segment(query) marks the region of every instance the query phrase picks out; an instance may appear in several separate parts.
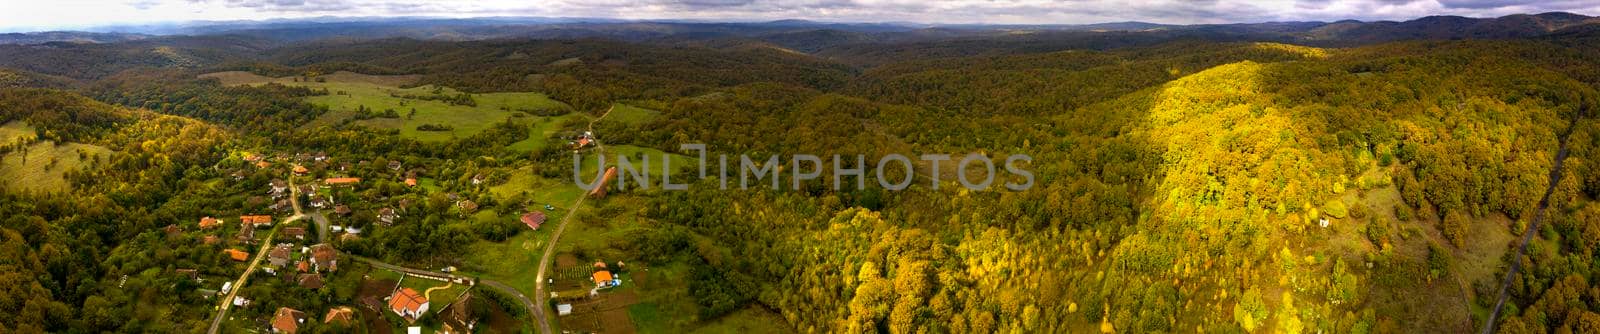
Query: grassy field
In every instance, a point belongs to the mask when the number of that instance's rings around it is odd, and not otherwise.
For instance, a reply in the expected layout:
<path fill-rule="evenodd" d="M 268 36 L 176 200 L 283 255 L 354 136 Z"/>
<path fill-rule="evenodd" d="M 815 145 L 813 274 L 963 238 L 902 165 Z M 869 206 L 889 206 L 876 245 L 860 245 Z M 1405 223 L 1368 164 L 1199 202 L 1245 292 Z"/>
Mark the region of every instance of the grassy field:
<path fill-rule="evenodd" d="M 82 158 L 94 159 L 98 155 L 102 161 L 108 158 L 110 150 L 101 146 L 73 143 L 57 145 L 49 140 L 31 145 L 25 152 L 19 151 L 11 152 L 0 158 L 0 177 L 9 189 L 44 191 L 70 191 L 71 187 L 65 178 L 65 172 L 86 166 L 89 162 Z M 26 159 L 22 156 L 26 152 Z"/>
<path fill-rule="evenodd" d="M 403 76 L 374 76 L 343 72 L 322 76 L 323 82 L 307 81 L 295 81 L 295 77 L 271 78 L 244 72 L 235 71 L 206 74 L 202 78 L 215 78 L 227 85 L 255 85 L 275 83 L 329 90 L 329 95 L 309 97 L 306 102 L 329 107 L 330 112 L 311 122 L 306 126 L 320 126 L 334 124 L 358 115 L 357 110 L 363 108 L 374 114 L 393 110 L 400 118 L 377 118 L 355 121 L 359 125 L 382 129 L 398 129 L 401 136 L 424 141 L 444 141 L 471 136 L 524 110 L 534 110 L 560 107 L 562 103 L 550 99 L 543 94 L 526 92 L 470 94 L 477 106 L 455 105 L 441 101 L 416 98 L 411 96 L 453 96 L 462 93 L 450 88 L 427 85 L 409 88 L 399 88 L 403 84 L 412 82 L 416 79 Z M 445 125 L 454 128 L 447 131 L 419 131 L 418 127 L 426 124 Z"/>
<path fill-rule="evenodd" d="M 530 152 L 541 149 L 553 143 L 562 143 L 562 141 L 554 140 L 550 140 L 551 135 L 559 131 L 560 125 L 567 120 L 586 116 L 575 113 L 570 113 L 565 115 L 550 117 L 538 117 L 532 123 L 528 138 L 514 143 L 507 146 L 508 149 L 519 152 Z"/>
<path fill-rule="evenodd" d="M 36 135 L 36 130 L 24 121 L 14 121 L 0 126 L 0 144 L 8 144 L 15 143 L 17 139 L 22 138 L 33 139 Z"/>
<path fill-rule="evenodd" d="M 564 209 L 585 192 L 569 180 L 558 180 L 541 177 L 532 171 L 531 167 L 523 167 L 514 171 L 506 182 L 490 188 L 491 193 L 500 198 L 505 198 L 521 192 L 526 192 L 529 199 L 538 204 L 547 204 L 555 206 L 560 209 Z"/>
<path fill-rule="evenodd" d="M 698 159 L 679 154 L 669 154 L 658 149 L 628 145 L 606 146 L 605 160 L 606 166 L 617 166 L 618 156 L 626 156 L 630 163 L 637 170 L 645 167 L 641 157 L 648 157 L 649 165 L 647 169 L 649 180 L 658 187 L 662 170 L 663 156 L 669 157 L 671 169 L 687 168 L 698 169 Z M 598 155 L 594 154 L 593 150 L 583 152 L 581 168 L 583 179 L 591 182 L 597 174 Z M 716 166 L 708 166 L 708 174 L 716 172 Z M 623 177 L 624 171 L 618 169 L 619 177 Z M 686 183 L 690 180 L 680 180 L 673 183 Z M 630 175 L 629 184 L 634 183 Z M 568 169 L 571 165 L 566 165 Z"/>
<path fill-rule="evenodd" d="M 660 115 L 659 111 L 642 108 L 624 104 L 613 104 L 613 108 L 610 113 L 606 116 L 605 121 L 614 121 L 629 124 L 639 124 L 646 123 L 653 120 Z"/>

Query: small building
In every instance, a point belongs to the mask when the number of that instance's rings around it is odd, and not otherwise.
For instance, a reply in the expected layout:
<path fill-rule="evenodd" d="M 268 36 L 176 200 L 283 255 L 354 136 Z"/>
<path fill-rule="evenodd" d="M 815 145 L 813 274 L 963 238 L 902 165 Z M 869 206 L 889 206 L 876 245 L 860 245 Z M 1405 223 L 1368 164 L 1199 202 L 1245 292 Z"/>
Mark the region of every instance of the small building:
<path fill-rule="evenodd" d="M 244 224 L 236 237 L 237 241 L 244 243 L 254 243 L 254 239 L 255 225 L 248 224 Z"/>
<path fill-rule="evenodd" d="M 408 186 L 409 187 L 413 187 L 417 186 L 417 179 L 408 177 L 404 180 L 404 184 Z"/>
<path fill-rule="evenodd" d="M 327 207 L 331 202 L 322 196 L 313 196 L 310 200 L 309 205 L 313 208 L 321 209 Z"/>
<path fill-rule="evenodd" d="M 331 245 L 323 243 L 311 246 L 310 251 L 312 255 L 312 263 L 316 271 L 336 271 L 338 254 L 336 249 Z"/>
<path fill-rule="evenodd" d="M 522 215 L 520 219 L 521 222 L 533 230 L 538 230 L 547 219 L 546 215 L 542 212 L 532 211 Z"/>
<path fill-rule="evenodd" d="M 458 208 L 464 213 L 470 213 L 474 212 L 479 208 L 478 204 L 470 200 L 462 200 L 457 202 Z"/>
<path fill-rule="evenodd" d="M 309 170 L 303 166 L 298 164 L 295 164 L 292 169 L 293 173 L 297 174 L 298 175 L 304 175 L 310 172 L 309 171 Z"/>
<path fill-rule="evenodd" d="M 269 194 L 274 195 L 281 195 L 288 191 L 288 183 L 283 180 L 279 179 L 275 179 L 270 182 L 270 189 Z"/>
<path fill-rule="evenodd" d="M 474 185 L 480 185 L 484 182 L 486 181 L 486 176 L 483 174 L 475 174 L 471 179 L 471 183 Z"/>
<path fill-rule="evenodd" d="M 556 306 L 559 315 L 563 315 L 561 316 L 570 315 L 572 312 L 573 308 L 571 304 L 567 304 L 563 303 Z"/>
<path fill-rule="evenodd" d="M 304 240 L 306 232 L 305 228 L 299 227 L 289 227 L 282 230 L 286 237 L 290 237 L 294 238 L 298 240 Z"/>
<path fill-rule="evenodd" d="M 304 273 L 297 276 L 297 283 L 302 287 L 309 289 L 319 289 L 324 286 L 324 280 L 322 275 L 318 273 Z"/>
<path fill-rule="evenodd" d="M 425 297 L 416 291 L 410 288 L 403 288 L 393 294 L 388 303 L 389 309 L 396 314 L 409 321 L 414 321 L 428 311 L 429 302 Z"/>
<path fill-rule="evenodd" d="M 324 324 L 335 324 L 347 326 L 354 323 L 355 313 L 352 308 L 345 306 L 330 308 L 324 319 Z"/>
<path fill-rule="evenodd" d="M 387 165 L 387 167 L 391 170 L 395 171 L 399 171 L 403 166 L 402 162 L 395 160 L 397 161 L 390 161 Z"/>
<path fill-rule="evenodd" d="M 593 282 L 599 287 L 610 287 L 616 285 L 615 279 L 611 272 L 607 270 L 600 270 L 593 273 Z"/>
<path fill-rule="evenodd" d="M 377 218 L 382 225 L 389 226 L 393 224 L 399 217 L 395 210 L 391 208 L 383 208 L 378 211 Z"/>
<path fill-rule="evenodd" d="M 344 177 L 340 177 L 338 178 L 330 178 L 324 179 L 323 183 L 328 186 L 347 186 L 357 184 L 362 180 L 360 178 Z"/>
<path fill-rule="evenodd" d="M 247 215 L 243 216 L 240 216 L 241 225 L 270 226 L 273 224 L 273 220 L 272 216 L 268 215 Z"/>
<path fill-rule="evenodd" d="M 212 235 L 207 235 L 202 238 L 202 240 L 203 244 L 208 245 L 212 245 L 217 243 L 221 240 L 216 236 Z"/>
<path fill-rule="evenodd" d="M 441 333 L 456 334 L 462 334 L 473 333 L 478 320 L 478 315 L 473 312 L 473 305 L 475 299 L 471 293 L 465 295 L 460 299 L 447 305 L 439 314 L 442 324 Z"/>
<path fill-rule="evenodd" d="M 202 229 L 208 229 L 213 228 L 219 226 L 222 222 L 219 220 L 209 216 L 201 218 L 198 225 Z"/>
<path fill-rule="evenodd" d="M 298 332 L 301 324 L 305 321 L 305 314 L 300 311 L 285 307 L 280 307 L 275 313 L 272 322 L 272 333 L 285 333 L 292 334 Z"/>
<path fill-rule="evenodd" d="M 349 215 L 352 211 L 349 206 L 340 204 L 342 205 L 336 205 L 333 210 L 335 214 L 342 215 Z"/>
<path fill-rule="evenodd" d="M 248 260 L 249 254 L 244 251 L 236 249 L 228 249 L 224 251 L 233 261 L 237 261 L 242 262 Z"/>
<path fill-rule="evenodd" d="M 170 224 L 162 229 L 169 237 L 173 237 L 178 236 L 183 232 L 182 228 L 175 224 Z"/>
<path fill-rule="evenodd" d="M 175 269 L 175 273 L 181 277 L 185 277 L 191 280 L 199 281 L 198 273 L 196 269 L 184 268 L 182 269 Z"/>
<path fill-rule="evenodd" d="M 280 243 L 271 249 L 268 254 L 268 260 L 273 266 L 280 267 L 286 266 L 290 260 L 292 252 L 292 245 L 285 243 Z"/>

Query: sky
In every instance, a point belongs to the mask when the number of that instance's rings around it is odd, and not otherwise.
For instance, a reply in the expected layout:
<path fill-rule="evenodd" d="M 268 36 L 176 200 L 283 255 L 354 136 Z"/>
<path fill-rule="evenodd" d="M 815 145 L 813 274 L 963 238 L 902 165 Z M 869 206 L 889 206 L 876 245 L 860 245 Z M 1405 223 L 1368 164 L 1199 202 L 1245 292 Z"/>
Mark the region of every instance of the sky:
<path fill-rule="evenodd" d="M 955 24 L 1077 24 L 1130 21 L 1176 24 L 1230 23 L 1280 21 L 1405 20 L 1431 15 L 1456 15 L 1474 17 L 1495 17 L 1512 14 L 1563 11 L 1600 17 L 1600 1 L 1590 0 L 1089 0 L 459 0 L 451 1 L 395 0 L 0 0 L 0 32 L 85 29 L 111 25 L 174 23 L 193 21 L 260 20 L 281 18 L 426 16 L 455 18 L 513 16 L 632 19 L 643 20 L 676 19 L 738 22 L 795 19 L 835 22 L 905 22 Z"/>

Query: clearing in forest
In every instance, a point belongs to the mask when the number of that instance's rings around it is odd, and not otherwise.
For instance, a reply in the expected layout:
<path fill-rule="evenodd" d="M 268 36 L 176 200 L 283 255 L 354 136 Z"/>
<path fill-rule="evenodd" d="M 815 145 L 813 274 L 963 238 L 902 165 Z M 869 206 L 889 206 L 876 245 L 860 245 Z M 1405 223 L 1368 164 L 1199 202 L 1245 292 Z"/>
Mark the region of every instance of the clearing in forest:
<path fill-rule="evenodd" d="M 111 150 L 100 146 L 76 143 L 57 144 L 52 141 L 41 141 L 28 146 L 25 150 L 21 149 L 15 150 L 0 157 L 0 179 L 7 189 L 38 191 L 70 191 L 71 187 L 65 177 L 66 172 L 84 167 L 97 160 L 104 162 Z"/>
<path fill-rule="evenodd" d="M 305 102 L 328 107 L 330 112 L 308 124 L 316 126 L 333 125 L 353 118 L 354 124 L 380 129 L 395 129 L 403 137 L 424 141 L 448 141 L 472 136 L 519 113 L 559 108 L 565 105 L 539 93 L 527 92 L 481 93 L 464 93 L 451 88 L 428 85 L 406 88 L 401 86 L 416 81 L 416 76 L 379 76 L 342 72 L 310 78 L 302 77 L 271 78 L 250 73 L 233 71 L 207 74 L 202 78 L 215 78 L 228 85 L 257 85 L 271 83 L 328 90 L 328 95 L 307 97 Z"/>

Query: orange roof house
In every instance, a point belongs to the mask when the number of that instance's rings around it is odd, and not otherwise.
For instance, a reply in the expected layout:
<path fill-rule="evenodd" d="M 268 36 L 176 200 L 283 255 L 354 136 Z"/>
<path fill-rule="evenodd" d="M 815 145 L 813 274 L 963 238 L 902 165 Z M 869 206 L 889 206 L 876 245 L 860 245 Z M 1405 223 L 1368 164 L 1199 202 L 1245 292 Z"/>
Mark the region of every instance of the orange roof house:
<path fill-rule="evenodd" d="M 353 309 L 347 306 L 343 306 L 335 308 L 330 308 L 323 322 L 331 324 L 336 322 L 343 325 L 348 325 L 354 322 L 354 313 Z"/>
<path fill-rule="evenodd" d="M 609 271 L 605 270 L 598 270 L 593 275 L 593 279 L 594 283 L 602 287 L 611 286 L 615 277 Z"/>
<path fill-rule="evenodd" d="M 271 166 L 271 163 L 270 163 L 266 161 L 257 161 L 255 165 L 259 168 L 266 168 Z"/>
<path fill-rule="evenodd" d="M 199 227 L 203 229 L 207 229 L 215 227 L 220 225 L 220 221 L 212 217 L 207 216 L 202 218 L 199 222 Z"/>
<path fill-rule="evenodd" d="M 403 181 L 407 186 L 411 186 L 413 187 L 417 185 L 417 180 L 414 178 L 407 178 Z"/>
<path fill-rule="evenodd" d="M 342 177 L 340 178 L 329 178 L 324 180 L 325 185 L 333 186 L 336 185 L 351 185 L 359 183 L 361 179 L 359 178 Z"/>
<path fill-rule="evenodd" d="M 305 321 L 305 315 L 303 312 L 293 309 L 285 307 L 280 307 L 275 313 L 272 322 L 272 333 L 296 333 L 299 329 L 299 325 Z"/>
<path fill-rule="evenodd" d="M 247 261 L 249 254 L 241 250 L 235 249 L 228 249 L 224 251 L 226 252 L 232 260 L 237 261 Z"/>
<path fill-rule="evenodd" d="M 293 168 L 293 172 L 296 174 L 307 174 L 309 171 L 304 167 L 300 165 L 296 164 Z"/>
<path fill-rule="evenodd" d="M 248 215 L 239 217 L 242 225 L 271 225 L 273 221 L 272 216 L 268 215 Z"/>
<path fill-rule="evenodd" d="M 429 302 L 425 297 L 416 291 L 410 288 L 404 288 L 395 293 L 389 301 L 388 305 L 391 311 L 408 320 L 413 321 L 426 312 L 428 308 Z"/>
<path fill-rule="evenodd" d="M 542 224 L 546 222 L 547 218 L 543 212 L 533 211 L 525 214 L 520 217 L 521 222 L 534 230 L 538 230 Z"/>
<path fill-rule="evenodd" d="M 333 246 L 324 243 L 311 246 L 312 260 L 313 264 L 317 270 L 333 271 L 337 270 L 337 251 Z"/>

